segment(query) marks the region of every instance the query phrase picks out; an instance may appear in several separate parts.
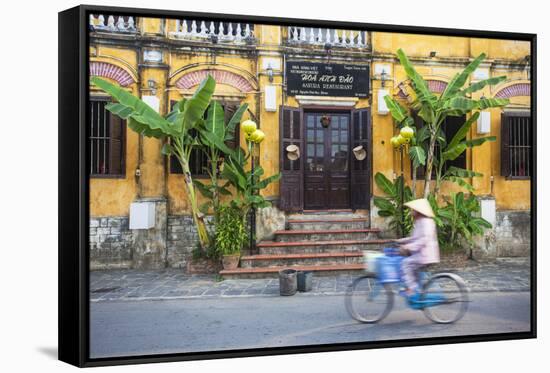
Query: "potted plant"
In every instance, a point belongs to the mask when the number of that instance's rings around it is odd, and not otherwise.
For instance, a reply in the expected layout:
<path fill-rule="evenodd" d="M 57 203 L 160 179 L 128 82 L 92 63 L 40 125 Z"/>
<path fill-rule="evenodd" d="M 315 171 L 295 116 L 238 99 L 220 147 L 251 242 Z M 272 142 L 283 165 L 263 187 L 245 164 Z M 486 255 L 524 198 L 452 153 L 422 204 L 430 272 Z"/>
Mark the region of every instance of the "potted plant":
<path fill-rule="evenodd" d="M 241 211 L 230 205 L 221 205 L 219 212 L 219 220 L 216 229 L 215 242 L 216 250 L 222 258 L 222 264 L 224 269 L 229 270 L 237 268 L 239 263 L 241 250 L 247 238 L 247 235 L 242 216 L 241 215 Z"/>

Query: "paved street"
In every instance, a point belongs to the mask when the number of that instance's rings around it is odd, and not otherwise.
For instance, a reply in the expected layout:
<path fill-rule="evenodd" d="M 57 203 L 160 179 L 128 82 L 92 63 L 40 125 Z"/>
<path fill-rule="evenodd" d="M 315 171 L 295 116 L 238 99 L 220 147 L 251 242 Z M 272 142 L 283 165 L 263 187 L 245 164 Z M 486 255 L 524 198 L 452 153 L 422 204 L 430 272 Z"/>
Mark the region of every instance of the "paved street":
<path fill-rule="evenodd" d="M 471 294 L 470 309 L 462 320 L 452 325 L 433 324 L 421 312 L 407 309 L 402 299 L 398 298 L 391 314 L 379 324 L 371 325 L 360 324 L 351 319 L 346 312 L 342 295 L 309 296 L 305 294 L 298 294 L 292 297 L 207 297 L 154 301 L 103 301 L 91 303 L 91 357 L 98 357 L 232 349 L 381 340 L 407 338 L 528 331 L 530 327 L 530 294 L 526 292 L 480 292 Z"/>
<path fill-rule="evenodd" d="M 268 297 L 279 296 L 279 279 L 231 280 L 220 281 L 214 276 L 190 276 L 183 274 L 182 270 L 172 269 L 158 271 L 121 270 L 99 271 L 93 271 L 90 275 L 90 298 L 92 302 L 123 300 L 129 301 L 144 300 L 192 299 L 197 298 L 257 297 L 261 296 Z M 519 291 L 530 291 L 530 264 L 528 259 L 522 258 L 514 259 L 502 259 L 490 262 L 471 262 L 464 268 L 450 271 L 460 275 L 466 282 L 472 292 Z M 350 275 L 340 275 L 328 277 L 314 277 L 312 291 L 305 294 L 310 296 L 323 295 L 342 295 L 354 278 Z"/>

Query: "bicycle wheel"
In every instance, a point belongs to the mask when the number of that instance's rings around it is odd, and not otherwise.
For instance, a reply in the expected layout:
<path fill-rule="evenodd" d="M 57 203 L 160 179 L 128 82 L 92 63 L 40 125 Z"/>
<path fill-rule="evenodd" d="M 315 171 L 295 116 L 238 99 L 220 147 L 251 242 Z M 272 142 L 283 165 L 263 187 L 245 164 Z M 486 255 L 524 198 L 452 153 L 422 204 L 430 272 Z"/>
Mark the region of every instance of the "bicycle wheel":
<path fill-rule="evenodd" d="M 423 311 L 427 318 L 434 322 L 445 324 L 455 322 L 462 318 L 467 310 L 469 300 L 468 289 L 462 278 L 452 273 L 441 273 L 433 276 L 425 283 L 420 299 L 424 304 Z"/>
<path fill-rule="evenodd" d="M 374 275 L 367 275 L 358 278 L 351 284 L 347 291 L 345 299 L 346 308 L 351 317 L 360 322 L 367 323 L 375 323 L 383 319 L 390 311 L 393 305 L 393 291 L 389 284 L 380 284 Z"/>

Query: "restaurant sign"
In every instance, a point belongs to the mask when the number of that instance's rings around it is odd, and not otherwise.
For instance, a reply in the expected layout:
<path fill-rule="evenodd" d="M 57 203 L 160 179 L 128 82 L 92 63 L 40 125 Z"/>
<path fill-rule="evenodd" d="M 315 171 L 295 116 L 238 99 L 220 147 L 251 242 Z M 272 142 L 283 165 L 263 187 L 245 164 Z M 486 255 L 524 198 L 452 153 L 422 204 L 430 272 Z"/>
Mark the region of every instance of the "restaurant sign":
<path fill-rule="evenodd" d="M 287 94 L 291 96 L 301 95 L 314 96 L 333 96 L 356 97 L 367 97 L 369 92 L 369 65 L 320 63 L 300 61 L 286 61 L 287 90 Z"/>

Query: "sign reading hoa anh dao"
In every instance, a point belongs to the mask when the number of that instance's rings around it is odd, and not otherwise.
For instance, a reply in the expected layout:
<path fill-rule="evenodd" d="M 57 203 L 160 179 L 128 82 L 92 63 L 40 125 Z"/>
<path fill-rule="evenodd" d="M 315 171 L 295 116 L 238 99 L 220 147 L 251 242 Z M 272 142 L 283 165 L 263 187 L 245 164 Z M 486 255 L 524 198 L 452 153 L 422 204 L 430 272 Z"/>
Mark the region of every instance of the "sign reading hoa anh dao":
<path fill-rule="evenodd" d="M 300 61 L 286 61 L 287 90 L 287 94 L 291 96 L 301 95 L 316 96 L 367 97 L 369 92 L 369 65 L 323 63 Z"/>

